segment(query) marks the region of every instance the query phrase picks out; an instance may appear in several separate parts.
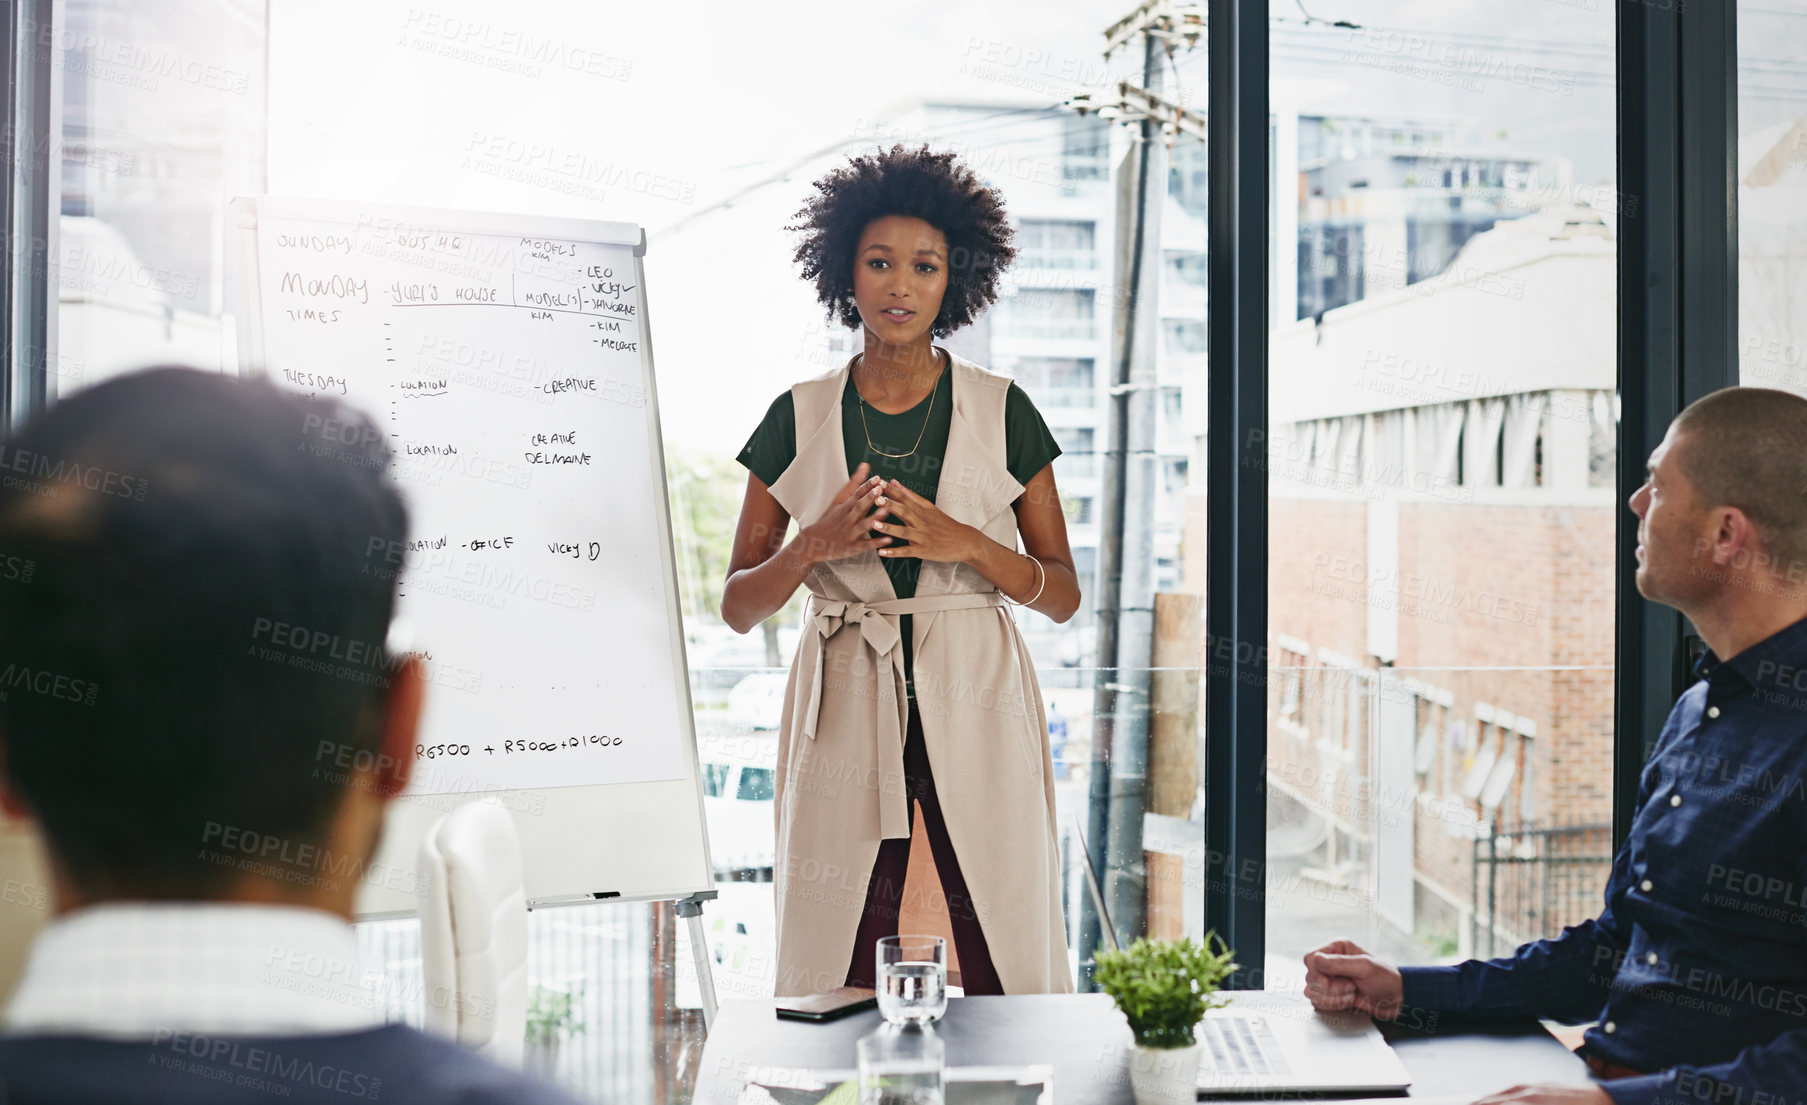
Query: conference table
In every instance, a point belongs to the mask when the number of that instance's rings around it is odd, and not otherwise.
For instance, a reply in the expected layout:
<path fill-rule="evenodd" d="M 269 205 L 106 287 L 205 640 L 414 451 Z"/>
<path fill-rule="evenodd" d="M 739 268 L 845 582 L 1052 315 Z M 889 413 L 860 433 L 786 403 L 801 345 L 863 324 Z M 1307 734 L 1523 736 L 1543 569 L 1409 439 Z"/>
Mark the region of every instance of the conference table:
<path fill-rule="evenodd" d="M 1053 1097 L 1057 1105 L 1134 1105 L 1126 1061 L 1132 1038 L 1121 1014 L 1105 994 L 952 997 L 936 1031 L 945 1040 L 947 1066 L 1051 1066 Z M 1383 1026 L 1383 1032 L 1413 1078 L 1405 1096 L 1313 1096 L 1317 1100 L 1392 1102 L 1431 1098 L 1443 1103 L 1466 1100 L 1516 1084 L 1542 1082 L 1585 1087 L 1593 1081 L 1583 1062 L 1534 1021 L 1420 1036 Z M 854 1066 L 855 1041 L 876 1031 L 883 1022 L 875 1009 L 820 1024 L 776 1017 L 773 999 L 725 1001 L 720 1007 L 699 1062 L 694 1101 L 699 1105 L 727 1105 L 738 1100 L 747 1081 L 768 1077 L 772 1071 L 844 1070 Z M 1240 1094 L 1225 1100 L 1260 1101 L 1260 1095 Z"/>

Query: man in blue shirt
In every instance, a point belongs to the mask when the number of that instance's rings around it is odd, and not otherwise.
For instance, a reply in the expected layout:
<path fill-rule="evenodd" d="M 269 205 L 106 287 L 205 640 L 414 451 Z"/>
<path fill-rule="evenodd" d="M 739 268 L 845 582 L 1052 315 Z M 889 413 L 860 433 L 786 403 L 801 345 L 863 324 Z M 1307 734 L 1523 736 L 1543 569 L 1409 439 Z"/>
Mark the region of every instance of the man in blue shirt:
<path fill-rule="evenodd" d="M 1603 1082 L 1595 1088 L 1521 1087 L 1485 1101 L 1522 1105 L 1654 1105 L 1673 1102 L 1768 1105 L 1807 1100 L 1807 399 L 1769 389 L 1728 388 L 1684 409 L 1648 461 L 1648 477 L 1629 503 L 1639 519 L 1636 579 L 1641 595 L 1684 612 L 1710 648 L 1668 718 L 1640 779 L 1639 801 L 1629 834 L 1616 857 L 1599 916 L 1502 958 L 1443 967 L 1394 968 L 1345 940 L 1307 954 L 1306 993 L 1318 1010 L 1360 1009 L 1387 1020 L 1410 1008 L 1457 1020 L 1546 1018 L 1566 1023 L 1590 1022 L 1580 1052 Z"/>

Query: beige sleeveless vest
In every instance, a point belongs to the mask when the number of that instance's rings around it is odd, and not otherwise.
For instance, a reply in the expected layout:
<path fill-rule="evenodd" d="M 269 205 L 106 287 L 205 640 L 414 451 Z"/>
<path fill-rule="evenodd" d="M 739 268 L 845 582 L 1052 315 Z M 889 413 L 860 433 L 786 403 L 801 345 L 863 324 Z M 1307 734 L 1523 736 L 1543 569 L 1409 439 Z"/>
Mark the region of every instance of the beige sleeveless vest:
<path fill-rule="evenodd" d="M 910 836 L 901 756 L 907 721 L 899 615 L 913 614 L 914 681 L 924 740 L 947 828 L 1000 981 L 1008 994 L 1073 991 L 1061 902 L 1051 758 L 1044 708 L 1028 651 L 1012 614 L 993 585 L 968 565 L 924 561 L 914 598 L 899 600 L 875 551 L 813 567 L 804 584 L 811 591 L 784 701 L 775 789 L 776 825 L 777 995 L 817 993 L 843 984 L 880 839 Z M 1009 380 L 950 353 L 954 410 L 935 501 L 942 511 L 1010 548 L 1018 548 L 1013 502 L 1024 489 L 1006 467 L 1004 406 Z M 852 360 L 840 369 L 792 387 L 798 444 L 796 458 L 769 490 L 800 525 L 816 520 L 848 479 L 840 406 Z"/>

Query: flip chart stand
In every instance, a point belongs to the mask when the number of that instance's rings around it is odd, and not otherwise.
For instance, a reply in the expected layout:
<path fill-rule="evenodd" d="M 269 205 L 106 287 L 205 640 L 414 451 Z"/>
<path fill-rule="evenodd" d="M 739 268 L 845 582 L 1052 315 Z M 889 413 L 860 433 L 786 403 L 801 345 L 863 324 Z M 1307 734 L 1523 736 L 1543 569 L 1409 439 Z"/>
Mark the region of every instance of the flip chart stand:
<path fill-rule="evenodd" d="M 702 921 L 702 905 L 704 900 L 717 897 L 717 891 L 698 892 L 675 902 L 677 916 L 687 920 L 692 953 L 696 963 L 697 976 L 706 1030 L 713 1027 L 717 1009 L 717 999 L 712 972 L 711 956 Z"/>
<path fill-rule="evenodd" d="M 397 592 L 442 674 L 422 719 L 423 740 L 472 758 L 434 761 L 444 786 L 417 789 L 389 805 L 377 869 L 407 870 L 444 803 L 491 797 L 512 812 L 521 842 L 528 909 L 584 902 L 672 901 L 688 925 L 706 1026 L 713 1024 L 718 1001 L 701 910 L 714 886 L 684 642 L 645 284 L 646 232 L 636 224 L 490 212 L 458 212 L 385 204 L 259 196 L 232 200 L 240 371 L 384 415 L 415 526 L 407 556 L 396 556 Z M 365 882 L 354 910 L 359 920 L 415 914 L 419 897 L 400 887 Z M 599 842 L 632 839 L 636 848 L 606 850 Z"/>

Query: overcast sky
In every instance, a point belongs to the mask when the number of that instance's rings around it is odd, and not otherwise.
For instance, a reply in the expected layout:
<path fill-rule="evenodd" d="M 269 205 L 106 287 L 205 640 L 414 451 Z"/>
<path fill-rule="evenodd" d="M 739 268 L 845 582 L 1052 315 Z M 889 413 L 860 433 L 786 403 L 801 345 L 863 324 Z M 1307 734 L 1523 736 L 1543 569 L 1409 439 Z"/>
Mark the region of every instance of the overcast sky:
<path fill-rule="evenodd" d="M 899 7 L 820 0 L 646 4 L 606 0 L 272 0 L 271 192 L 634 221 L 650 229 L 648 296 L 667 437 L 685 446 L 736 450 L 776 391 L 820 368 L 801 357 L 816 311 L 791 265 L 784 224 L 808 191 L 808 173 L 758 189 L 731 209 L 690 217 L 747 183 L 765 179 L 804 153 L 859 134 L 895 103 L 933 95 L 1042 105 L 1126 71 L 1132 58 L 1102 61 L 1103 28 L 1130 8 L 1129 0 L 935 0 Z M 1578 185 L 1613 182 L 1612 0 L 1277 0 L 1273 0 L 1276 103 L 1456 120 L 1470 144 L 1568 157 Z M 1203 109 L 1204 50 L 1179 60 L 1176 75 L 1195 107 Z M 1807 12 L 1801 0 L 1758 0 L 1765 9 Z M 1772 17 L 1807 32 L 1807 18 Z M 1361 24 L 1358 30 L 1323 25 L 1337 19 Z M 625 168 L 626 184 L 600 183 Z"/>

